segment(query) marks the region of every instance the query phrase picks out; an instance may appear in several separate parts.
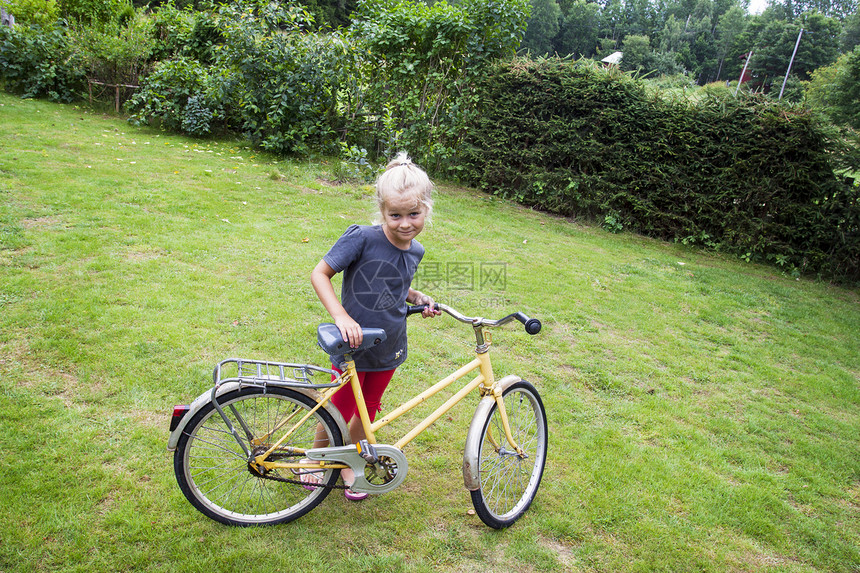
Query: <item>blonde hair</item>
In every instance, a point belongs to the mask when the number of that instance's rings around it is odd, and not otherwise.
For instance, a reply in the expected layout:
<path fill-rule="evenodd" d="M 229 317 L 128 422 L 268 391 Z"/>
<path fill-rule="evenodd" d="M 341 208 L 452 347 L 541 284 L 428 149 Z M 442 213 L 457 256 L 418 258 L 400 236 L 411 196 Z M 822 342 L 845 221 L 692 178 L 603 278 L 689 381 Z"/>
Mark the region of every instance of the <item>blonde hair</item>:
<path fill-rule="evenodd" d="M 387 198 L 393 195 L 400 197 L 405 197 L 413 196 L 416 200 L 425 209 L 425 220 L 429 222 L 432 213 L 433 201 L 432 195 L 433 185 L 425 171 L 412 162 L 405 152 L 400 152 L 393 160 L 388 163 L 385 170 L 378 178 L 376 182 L 376 195 L 380 218 Z"/>

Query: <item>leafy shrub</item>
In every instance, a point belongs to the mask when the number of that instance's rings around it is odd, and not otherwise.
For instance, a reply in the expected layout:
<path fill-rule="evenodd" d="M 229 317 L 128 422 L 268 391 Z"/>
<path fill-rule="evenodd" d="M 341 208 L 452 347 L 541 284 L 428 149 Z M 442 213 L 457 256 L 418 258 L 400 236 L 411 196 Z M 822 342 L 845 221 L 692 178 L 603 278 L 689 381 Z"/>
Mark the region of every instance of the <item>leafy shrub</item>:
<path fill-rule="evenodd" d="M 613 212 L 605 215 L 602 227 L 609 232 L 617 234 L 623 231 L 623 223 L 620 217 L 617 213 Z"/>
<path fill-rule="evenodd" d="M 349 146 L 345 143 L 341 142 L 340 147 L 340 156 L 341 158 L 335 166 L 334 175 L 335 180 L 341 182 L 346 182 L 359 181 L 370 185 L 377 177 L 378 171 L 368 159 L 368 153 L 366 149 L 355 146 Z"/>
<path fill-rule="evenodd" d="M 17 26 L 13 28 L 0 26 L 0 78 L 7 90 L 18 93 L 24 98 L 46 97 L 52 101 L 63 102 L 71 102 L 79 97 L 85 84 L 85 77 L 70 45 L 68 37 L 63 29 L 56 27 L 42 28 L 34 26 Z"/>
<path fill-rule="evenodd" d="M 211 109 L 207 107 L 201 96 L 194 95 L 189 97 L 183 113 L 181 129 L 190 135 L 201 136 L 209 134 L 211 129 L 211 121 L 214 115 Z"/>
<path fill-rule="evenodd" d="M 860 46 L 856 46 L 852 52 L 842 55 L 834 64 L 820 68 L 814 72 L 807 89 L 807 98 L 827 114 L 831 120 L 840 125 L 848 126 L 860 131 Z"/>
<path fill-rule="evenodd" d="M 74 25 L 69 27 L 69 38 L 85 69 L 88 78 L 110 84 L 137 85 L 140 76 L 148 71 L 155 44 L 153 33 L 153 21 L 149 18 L 133 14 L 132 18 L 122 23 L 117 21 L 97 27 L 92 26 Z"/>
<path fill-rule="evenodd" d="M 47 27 L 54 25 L 57 21 L 60 15 L 60 8 L 55 0 L 1 0 L 0 4 L 7 12 L 12 13 L 15 17 L 17 25 Z"/>
<path fill-rule="evenodd" d="M 164 127 L 198 135 L 208 133 L 214 120 L 223 120 L 223 128 L 243 132 L 256 145 L 276 153 L 307 153 L 312 148 L 334 151 L 341 121 L 338 110 L 340 87 L 352 74 L 347 70 L 350 61 L 349 46 L 338 34 L 324 35 L 302 33 L 308 23 L 307 16 L 302 10 L 273 3 L 260 2 L 243 5 L 221 6 L 217 12 L 204 18 L 189 18 L 186 13 L 169 9 L 156 19 L 156 28 L 169 47 L 176 41 L 177 56 L 161 63 L 146 80 L 142 89 L 129 103 L 135 122 L 160 121 Z M 197 38 L 201 41 L 193 51 L 180 47 L 184 40 Z M 201 63 L 211 57 L 212 65 Z"/>
<path fill-rule="evenodd" d="M 176 56 L 196 60 L 204 65 L 214 64 L 217 46 L 222 45 L 226 39 L 222 30 L 224 24 L 218 12 L 208 10 L 194 11 L 190 9 L 179 10 L 171 2 L 160 6 L 153 14 L 154 36 L 157 41 L 153 56 L 155 60 L 162 61 Z"/>
<path fill-rule="evenodd" d="M 430 6 L 399 0 L 363 0 L 348 31 L 326 34 L 312 33 L 313 24 L 308 14 L 296 6 L 252 0 L 223 6 L 210 13 L 192 13 L 164 5 L 155 15 L 155 34 L 160 43 L 154 55 L 163 61 L 131 103 L 135 121 L 159 120 L 169 130 L 199 124 L 188 119 L 205 117 L 187 108 L 191 95 L 202 95 L 196 103 L 223 120 L 224 128 L 244 132 L 257 145 L 277 153 L 306 153 L 311 149 L 335 153 L 344 142 L 347 149 L 367 149 L 371 158 L 407 147 L 415 157 L 456 168 L 455 158 L 467 116 L 474 108 L 471 79 L 494 58 L 512 54 L 521 39 L 529 0 L 506 0 L 488 3 L 481 0 L 467 0 L 454 7 L 443 1 Z"/>
<path fill-rule="evenodd" d="M 669 52 L 653 51 L 645 59 L 645 68 L 650 74 L 659 76 L 663 75 L 674 76 L 684 73 L 684 67 L 678 61 L 675 52 Z"/>
<path fill-rule="evenodd" d="M 210 76 L 210 71 L 193 60 L 180 58 L 160 63 L 143 83 L 141 90 L 130 99 L 127 106 L 135 112 L 130 118 L 133 123 L 142 124 L 158 122 L 167 129 L 186 132 L 193 135 L 202 135 L 210 132 L 212 119 L 224 116 L 222 105 L 213 103 L 218 99 L 212 94 L 217 93 L 218 78 Z"/>
<path fill-rule="evenodd" d="M 356 54 L 368 54 L 357 61 L 360 81 L 347 101 L 347 116 L 354 119 L 348 137 L 381 155 L 399 148 L 407 148 L 426 165 L 450 168 L 454 165 L 466 118 L 474 107 L 472 92 L 473 78 L 482 73 L 483 68 L 495 59 L 512 55 L 521 41 L 527 23 L 529 0 L 509 0 L 498 2 L 467 0 L 452 5 L 442 0 L 431 5 L 403 0 L 364 0 L 354 14 L 349 36 L 356 43 Z"/>
<path fill-rule="evenodd" d="M 224 87 L 225 93 L 233 103 L 230 122 L 248 136 L 254 144 L 276 153 L 308 153 L 311 147 L 332 151 L 337 137 L 336 127 L 338 122 L 337 97 L 340 83 L 346 80 L 344 64 L 349 62 L 348 46 L 336 35 L 302 34 L 301 29 L 307 22 L 305 13 L 293 7 L 272 4 L 257 6 L 254 10 L 225 8 L 233 11 L 225 29 L 226 42 L 219 52 L 217 65 L 223 70 L 229 70 L 230 80 Z"/>
<path fill-rule="evenodd" d="M 498 64 L 479 80 L 480 112 L 474 118 L 465 148 L 465 161 L 471 180 L 484 189 L 559 213 L 601 220 L 612 229 L 622 221 L 623 228 L 656 237 L 714 247 L 762 261 L 780 262 L 787 267 L 852 281 L 860 280 L 860 208 L 857 185 L 851 186 L 834 176 L 834 145 L 813 115 L 801 108 L 778 105 L 765 99 L 706 97 L 696 104 L 684 98 L 668 101 L 649 95 L 640 83 L 620 73 L 557 60 L 531 61 L 519 59 Z"/>
<path fill-rule="evenodd" d="M 60 15 L 65 19 L 97 27 L 116 22 L 124 23 L 131 18 L 133 18 L 134 12 L 133 6 L 129 0 L 58 0 L 60 8 Z"/>

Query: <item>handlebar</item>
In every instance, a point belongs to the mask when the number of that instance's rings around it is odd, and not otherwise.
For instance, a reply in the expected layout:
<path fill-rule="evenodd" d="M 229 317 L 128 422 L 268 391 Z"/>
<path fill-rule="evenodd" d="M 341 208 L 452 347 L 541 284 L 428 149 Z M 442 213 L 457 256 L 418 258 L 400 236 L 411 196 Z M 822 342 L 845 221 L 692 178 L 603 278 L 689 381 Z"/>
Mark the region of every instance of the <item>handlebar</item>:
<path fill-rule="evenodd" d="M 461 322 L 470 324 L 474 327 L 497 327 L 508 323 L 515 319 L 521 322 L 524 326 L 526 332 L 531 335 L 536 335 L 541 331 L 542 325 L 538 319 L 531 318 L 521 312 L 517 312 L 496 320 L 492 320 L 481 317 L 468 317 L 460 313 L 452 308 L 440 303 L 435 303 L 434 309 L 445 312 Z M 420 305 L 416 306 L 407 306 L 407 316 L 423 312 L 427 307 L 427 305 Z"/>

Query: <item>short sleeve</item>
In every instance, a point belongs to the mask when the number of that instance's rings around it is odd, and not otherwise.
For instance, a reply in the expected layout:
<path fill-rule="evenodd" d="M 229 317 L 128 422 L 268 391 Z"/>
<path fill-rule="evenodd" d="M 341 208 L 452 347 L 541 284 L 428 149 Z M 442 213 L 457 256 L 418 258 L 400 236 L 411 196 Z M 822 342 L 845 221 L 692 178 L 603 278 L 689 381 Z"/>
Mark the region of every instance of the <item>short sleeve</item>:
<path fill-rule="evenodd" d="M 358 259 L 362 252 L 364 247 L 365 237 L 361 229 L 358 225 L 350 225 L 322 259 L 336 272 L 340 272 L 344 270 L 353 262 Z"/>

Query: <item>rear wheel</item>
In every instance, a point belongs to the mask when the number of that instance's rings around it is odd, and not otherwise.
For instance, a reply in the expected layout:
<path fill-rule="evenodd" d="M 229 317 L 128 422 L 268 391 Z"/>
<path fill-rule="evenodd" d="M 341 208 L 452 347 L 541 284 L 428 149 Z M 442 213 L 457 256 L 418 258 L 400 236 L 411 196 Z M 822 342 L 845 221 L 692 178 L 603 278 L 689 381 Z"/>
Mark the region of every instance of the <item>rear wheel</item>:
<path fill-rule="evenodd" d="M 519 381 L 507 388 L 502 396 L 513 439 L 523 452 L 519 454 L 512 449 L 505 436 L 501 415 L 497 404 L 492 407 L 485 419 L 478 444 L 478 463 L 481 488 L 471 492 L 472 502 L 479 517 L 489 526 L 498 529 L 510 526 L 529 508 L 538 490 L 544 469 L 547 451 L 547 424 L 544 406 L 534 386 L 527 381 Z"/>
<path fill-rule="evenodd" d="M 265 472 L 253 466 L 213 404 L 209 402 L 196 413 L 183 432 L 174 455 L 174 470 L 181 490 L 194 507 L 209 517 L 224 524 L 241 526 L 278 524 L 294 520 L 311 510 L 327 496 L 339 475 L 339 469 L 318 472 L 322 487 L 306 489 L 299 484 L 279 480 L 284 479 L 299 481 L 298 471 L 278 469 Z M 226 393 L 217 401 L 248 449 L 253 453 L 264 453 L 303 418 L 316 404 L 310 397 L 289 388 L 270 388 L 248 387 Z M 331 416 L 323 409 L 319 409 L 292 434 L 267 460 L 298 461 L 304 457 L 302 452 L 313 447 L 338 446 L 343 444 L 341 432 Z"/>

